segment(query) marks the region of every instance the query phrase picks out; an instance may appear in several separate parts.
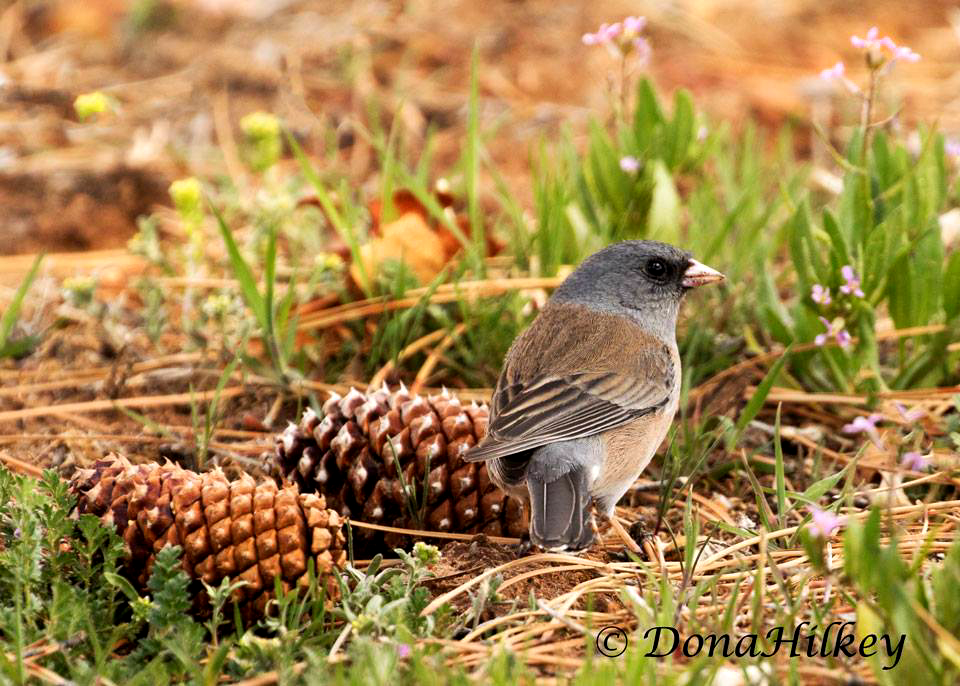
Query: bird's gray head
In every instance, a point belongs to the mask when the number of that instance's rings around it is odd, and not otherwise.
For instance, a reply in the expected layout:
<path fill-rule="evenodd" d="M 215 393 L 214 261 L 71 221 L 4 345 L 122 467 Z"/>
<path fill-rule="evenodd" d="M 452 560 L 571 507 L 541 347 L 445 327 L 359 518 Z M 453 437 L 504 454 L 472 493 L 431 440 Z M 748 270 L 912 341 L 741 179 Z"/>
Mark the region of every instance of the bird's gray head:
<path fill-rule="evenodd" d="M 554 293 L 551 302 L 581 304 L 600 310 L 629 316 L 645 327 L 668 338 L 674 335 L 680 303 L 684 294 L 691 288 L 724 279 L 722 274 L 692 259 L 691 254 L 665 243 L 646 240 L 629 240 L 613 244 L 591 255 L 568 277 Z"/>

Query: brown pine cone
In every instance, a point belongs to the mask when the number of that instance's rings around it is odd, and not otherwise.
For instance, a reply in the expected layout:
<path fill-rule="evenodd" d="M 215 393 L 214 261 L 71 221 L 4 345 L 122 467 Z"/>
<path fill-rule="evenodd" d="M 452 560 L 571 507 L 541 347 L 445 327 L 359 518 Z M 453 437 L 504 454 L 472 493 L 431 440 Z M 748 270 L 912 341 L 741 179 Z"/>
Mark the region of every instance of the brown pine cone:
<path fill-rule="evenodd" d="M 275 462 L 283 477 L 299 485 L 301 491 L 323 493 L 329 506 L 351 520 L 414 529 L 520 537 L 527 531 L 528 523 L 521 501 L 504 493 L 490 481 L 485 463 L 466 463 L 461 456 L 486 434 L 489 412 L 486 405 L 464 405 L 445 390 L 441 395 L 426 397 L 412 394 L 404 386 L 392 393 L 385 387 L 365 394 L 353 389 L 345 396 L 333 393 L 324 404 L 322 420 L 309 408 L 297 424 L 291 424 L 277 438 Z M 402 538 L 355 527 L 354 540 L 371 553 L 403 544 Z"/>
<path fill-rule="evenodd" d="M 279 577 L 284 589 L 308 584 L 308 560 L 313 558 L 317 575 L 345 565 L 343 524 L 337 512 L 327 509 L 323 496 L 300 493 L 295 485 L 279 489 L 271 480 L 257 484 L 248 474 L 230 483 L 220 470 L 197 474 L 172 463 L 132 465 L 125 457 L 112 455 L 88 469 L 77 471 L 71 480 L 71 489 L 78 499 L 78 512 L 94 514 L 121 534 L 128 548 L 127 573 L 136 584 L 145 588 L 157 552 L 167 545 L 180 545 L 183 549 L 183 567 L 190 576 L 216 586 L 224 577 L 249 582 L 236 593 L 243 612 L 249 617 L 261 616 Z M 328 576 L 327 592 L 333 592 L 336 586 Z"/>

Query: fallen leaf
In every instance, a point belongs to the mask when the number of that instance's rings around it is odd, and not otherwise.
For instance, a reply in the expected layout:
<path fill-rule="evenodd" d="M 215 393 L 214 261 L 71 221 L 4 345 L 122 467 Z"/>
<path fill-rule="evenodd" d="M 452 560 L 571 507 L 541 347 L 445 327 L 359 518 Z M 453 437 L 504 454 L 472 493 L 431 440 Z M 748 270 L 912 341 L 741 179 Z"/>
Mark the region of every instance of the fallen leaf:
<path fill-rule="evenodd" d="M 428 219 L 428 211 L 412 192 L 406 189 L 398 189 L 393 194 L 392 201 L 395 214 L 400 217 L 409 213 L 419 214 L 426 223 Z M 377 197 L 370 201 L 368 207 L 372 220 L 371 232 L 375 235 L 379 235 L 381 231 L 382 215 L 383 211 L 381 199 Z"/>
<path fill-rule="evenodd" d="M 368 278 L 372 278 L 380 269 L 385 262 L 390 260 L 403 261 L 424 285 L 433 280 L 447 262 L 447 257 L 441 237 L 429 227 L 423 217 L 417 212 L 408 212 L 395 221 L 381 226 L 380 236 L 373 239 L 359 249 L 359 258 L 363 265 L 363 271 L 357 263 L 350 266 L 350 273 L 355 282 L 362 283 L 364 270 Z"/>

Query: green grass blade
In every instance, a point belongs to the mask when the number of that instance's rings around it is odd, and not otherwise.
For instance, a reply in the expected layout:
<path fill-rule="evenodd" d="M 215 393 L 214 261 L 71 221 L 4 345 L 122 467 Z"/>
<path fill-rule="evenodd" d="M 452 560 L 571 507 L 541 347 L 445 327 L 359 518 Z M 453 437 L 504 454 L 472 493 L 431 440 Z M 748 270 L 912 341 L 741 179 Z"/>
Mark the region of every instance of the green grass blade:
<path fill-rule="evenodd" d="M 448 228 L 468 254 L 472 254 L 472 245 L 471 241 L 444 209 L 437 200 L 434 194 L 412 173 L 401 166 L 396 171 L 405 186 L 428 211 L 428 215 Z"/>
<path fill-rule="evenodd" d="M 787 502 L 785 484 L 784 462 L 781 438 L 781 414 L 782 404 L 778 404 L 775 422 L 774 446 L 775 450 L 775 474 L 776 486 L 777 506 L 778 528 L 784 528 L 786 525 Z"/>
<path fill-rule="evenodd" d="M 766 499 L 764 490 L 752 469 L 746 454 L 742 454 L 743 472 L 747 477 L 752 487 L 754 494 L 758 514 L 764 527 L 768 531 L 775 531 L 777 528 L 774 524 L 774 516 Z"/>
<path fill-rule="evenodd" d="M 265 260 L 265 295 L 263 299 L 264 317 L 264 338 L 275 370 L 282 379 L 285 371 L 284 359 L 275 332 L 275 325 L 276 308 L 274 303 L 276 274 L 277 232 L 275 225 L 269 228 Z"/>
<path fill-rule="evenodd" d="M 381 160 L 381 187 L 380 191 L 381 207 L 381 225 L 396 219 L 396 209 L 393 202 L 393 196 L 397 178 L 397 168 L 399 164 L 397 152 L 400 117 L 394 117 L 385 143 L 379 143 L 377 147 Z"/>
<path fill-rule="evenodd" d="M 242 295 L 247 304 L 253 312 L 262 329 L 266 332 L 268 329 L 266 312 L 264 300 L 259 291 L 256 280 L 250 267 L 242 255 L 231 230 L 227 225 L 218 209 L 211 204 L 211 209 L 217 220 L 220 231 L 227 249 L 232 271 L 240 286 Z"/>
<path fill-rule="evenodd" d="M 211 414 L 214 414 L 219 406 L 222 393 L 237 367 L 241 361 L 239 357 L 235 357 L 225 368 L 220 377 L 216 386 L 214 395 L 211 401 Z"/>
<path fill-rule="evenodd" d="M 736 433 L 737 443 L 744 429 L 758 414 L 766 399 L 781 370 L 788 359 L 792 348 L 788 347 L 773 365 L 767 375 L 759 385 L 736 422 Z"/>
<path fill-rule="evenodd" d="M 180 440 L 180 436 L 157 422 L 142 414 L 131 409 L 115 403 L 114 408 L 140 424 L 149 430 L 171 440 Z"/>
<path fill-rule="evenodd" d="M 25 297 L 38 273 L 41 262 L 45 256 L 42 252 L 35 258 L 29 271 L 15 293 L 10 303 L 0 318 L 0 352 L 4 349 L 18 317 Z"/>
<path fill-rule="evenodd" d="M 372 283 L 366 271 L 366 266 L 360 258 L 358 239 L 350 224 L 339 211 L 325 185 L 316 170 L 295 138 L 289 131 L 285 131 L 287 142 L 299 164 L 303 175 L 312 186 L 323 211 L 331 225 L 348 247 L 351 253 L 353 263 L 358 265 L 361 278 L 361 287 L 368 297 L 372 292 Z"/>
<path fill-rule="evenodd" d="M 272 333 L 274 317 L 274 302 L 276 271 L 277 233 L 275 227 L 271 227 L 268 233 L 268 239 L 265 260 L 265 295 L 263 299 L 263 304 L 265 317 L 265 321 L 268 331 Z"/>

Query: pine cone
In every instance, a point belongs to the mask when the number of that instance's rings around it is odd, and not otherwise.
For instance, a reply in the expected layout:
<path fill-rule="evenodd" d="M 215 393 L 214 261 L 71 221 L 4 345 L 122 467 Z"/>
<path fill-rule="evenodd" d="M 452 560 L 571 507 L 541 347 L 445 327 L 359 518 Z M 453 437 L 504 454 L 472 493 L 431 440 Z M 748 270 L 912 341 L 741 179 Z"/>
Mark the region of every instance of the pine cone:
<path fill-rule="evenodd" d="M 248 474 L 230 483 L 219 469 L 199 475 L 172 463 L 132 465 L 125 457 L 114 455 L 95 463 L 92 469 L 78 470 L 71 480 L 71 489 L 78 499 L 78 512 L 96 514 L 106 525 L 115 527 L 128 547 L 127 574 L 139 587 L 145 587 L 157 552 L 167 545 L 182 545 L 184 570 L 192 577 L 216 586 L 224 577 L 249 582 L 236 593 L 242 612 L 249 617 L 262 616 L 267 601 L 272 597 L 276 578 L 280 578 L 284 590 L 308 584 L 308 559 L 314 559 L 317 575 L 345 565 L 344 536 L 339 513 L 327 509 L 322 495 L 300 494 L 295 485 L 280 489 L 271 480 L 258 484 Z M 328 576 L 327 591 L 332 593 L 336 586 Z"/>
<path fill-rule="evenodd" d="M 352 520 L 406 528 L 520 537 L 529 528 L 521 501 L 504 493 L 490 481 L 485 463 L 466 463 L 461 456 L 486 434 L 489 412 L 485 405 L 462 406 L 460 400 L 447 392 L 426 398 L 411 394 L 404 386 L 392 393 L 385 387 L 366 394 L 352 389 L 345 397 L 335 393 L 324 403 L 322 420 L 309 408 L 297 424 L 292 424 L 277 437 L 276 464 L 285 479 L 295 482 L 303 492 L 323 493 L 329 506 Z M 403 538 L 356 527 L 354 539 L 372 553 L 402 545 Z"/>

